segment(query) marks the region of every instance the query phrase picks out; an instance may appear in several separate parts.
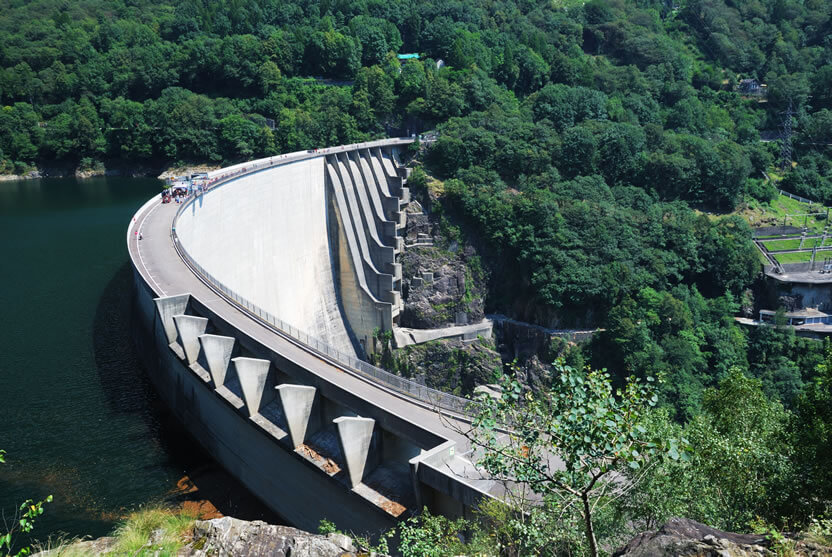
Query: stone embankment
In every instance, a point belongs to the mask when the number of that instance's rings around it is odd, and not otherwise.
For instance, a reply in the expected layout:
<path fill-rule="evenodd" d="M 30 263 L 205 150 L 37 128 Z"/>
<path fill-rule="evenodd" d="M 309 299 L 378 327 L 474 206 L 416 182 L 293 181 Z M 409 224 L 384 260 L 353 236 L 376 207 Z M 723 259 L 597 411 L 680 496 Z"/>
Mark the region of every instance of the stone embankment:
<path fill-rule="evenodd" d="M 79 169 L 67 167 L 37 168 L 23 174 L 0 174 L 0 182 L 26 180 L 46 178 L 64 178 L 68 177 L 87 178 L 106 176 L 139 177 L 155 177 L 161 180 L 202 172 L 207 172 L 221 168 L 216 165 L 196 165 L 169 167 L 162 170 L 157 166 L 138 166 L 106 168 L 102 166 L 89 169 Z"/>
<path fill-rule="evenodd" d="M 13 181 L 33 179 L 41 178 L 42 176 L 39 170 L 33 170 L 22 175 L 8 174 L 0 174 L 0 182 L 9 181 Z"/>

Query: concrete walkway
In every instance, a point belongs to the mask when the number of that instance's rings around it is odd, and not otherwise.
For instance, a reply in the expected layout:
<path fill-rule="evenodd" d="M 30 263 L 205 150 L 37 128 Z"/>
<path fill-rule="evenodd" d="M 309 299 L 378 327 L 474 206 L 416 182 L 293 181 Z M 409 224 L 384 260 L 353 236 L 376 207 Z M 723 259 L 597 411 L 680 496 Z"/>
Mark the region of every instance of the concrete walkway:
<path fill-rule="evenodd" d="M 396 348 L 401 348 L 412 345 L 441 339 L 456 338 L 473 341 L 479 336 L 486 338 L 491 338 L 493 325 L 491 319 L 483 319 L 482 321 L 472 324 L 442 327 L 430 329 L 418 329 L 394 326 L 393 331 L 394 339 Z"/>

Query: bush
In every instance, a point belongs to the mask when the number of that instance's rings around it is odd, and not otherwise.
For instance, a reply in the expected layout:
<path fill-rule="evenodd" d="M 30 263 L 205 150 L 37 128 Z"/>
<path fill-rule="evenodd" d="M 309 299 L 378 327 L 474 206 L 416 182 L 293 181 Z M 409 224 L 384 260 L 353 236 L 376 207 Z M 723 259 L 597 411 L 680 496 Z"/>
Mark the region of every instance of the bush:
<path fill-rule="evenodd" d="M 753 179 L 749 178 L 746 182 L 746 193 L 755 199 L 765 203 L 769 203 L 775 199 L 779 193 L 777 188 L 769 181 L 760 179 Z"/>

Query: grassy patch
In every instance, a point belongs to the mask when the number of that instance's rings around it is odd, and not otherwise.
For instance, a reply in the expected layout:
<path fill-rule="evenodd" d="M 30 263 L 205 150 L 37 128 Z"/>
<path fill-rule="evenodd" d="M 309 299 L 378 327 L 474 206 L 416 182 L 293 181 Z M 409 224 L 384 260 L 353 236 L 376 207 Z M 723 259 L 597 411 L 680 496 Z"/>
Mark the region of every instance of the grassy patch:
<path fill-rule="evenodd" d="M 122 555 L 135 555 L 145 552 L 149 554 L 165 554 L 174 555 L 185 543 L 186 534 L 192 529 L 196 516 L 184 511 L 178 512 L 164 508 L 155 508 L 132 513 L 116 530 L 114 535 L 117 539 L 113 552 Z M 152 534 L 154 538 L 153 544 L 149 543 Z"/>
<path fill-rule="evenodd" d="M 801 241 L 800 239 L 788 239 L 786 240 L 781 240 L 767 241 L 763 243 L 764 247 L 769 251 L 780 250 L 786 250 L 799 249 Z"/>
<path fill-rule="evenodd" d="M 810 251 L 804 251 L 800 252 L 794 252 L 790 253 L 778 254 L 774 255 L 778 262 L 782 264 L 795 263 L 809 262 L 811 260 L 812 252 Z"/>
<path fill-rule="evenodd" d="M 825 213 L 826 209 L 821 204 L 806 204 L 780 194 L 771 203 L 764 203 L 752 198 L 747 198 L 737 211 L 753 228 L 768 226 L 782 226 L 786 217 L 790 215 L 820 212 Z M 821 232 L 826 224 L 825 215 L 819 218 L 813 217 L 806 217 L 806 226 L 810 231 Z M 786 224 L 792 226 L 802 227 L 804 223 L 804 217 L 788 218 Z"/>
<path fill-rule="evenodd" d="M 130 514 L 116 529 L 111 535 L 115 538 L 114 545 L 106 551 L 106 555 L 153 556 L 174 556 L 189 542 L 197 515 L 185 510 L 174 510 L 163 507 L 155 507 L 141 510 Z M 75 557 L 91 555 L 90 548 L 75 544 L 76 540 L 59 540 L 58 544 L 40 548 L 50 557 Z"/>
<path fill-rule="evenodd" d="M 815 247 L 821 247 L 821 242 L 823 246 L 828 246 L 832 245 L 832 238 L 827 238 L 825 241 L 821 238 L 807 238 L 801 247 L 799 237 L 779 240 L 763 241 L 762 243 L 769 251 L 784 250 L 807 249 L 811 249 Z"/>

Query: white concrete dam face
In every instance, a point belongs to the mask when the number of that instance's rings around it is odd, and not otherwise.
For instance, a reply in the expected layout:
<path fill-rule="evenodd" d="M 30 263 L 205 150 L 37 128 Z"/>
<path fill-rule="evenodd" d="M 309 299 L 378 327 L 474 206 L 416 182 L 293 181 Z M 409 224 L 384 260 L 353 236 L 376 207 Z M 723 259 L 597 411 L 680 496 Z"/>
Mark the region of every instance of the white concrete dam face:
<path fill-rule="evenodd" d="M 192 257 L 220 282 L 279 319 L 347 354 L 356 355 L 337 300 L 327 223 L 328 216 L 324 156 L 283 165 L 249 175 L 207 192 L 182 213 L 177 222 L 176 231 L 182 245 Z"/>

